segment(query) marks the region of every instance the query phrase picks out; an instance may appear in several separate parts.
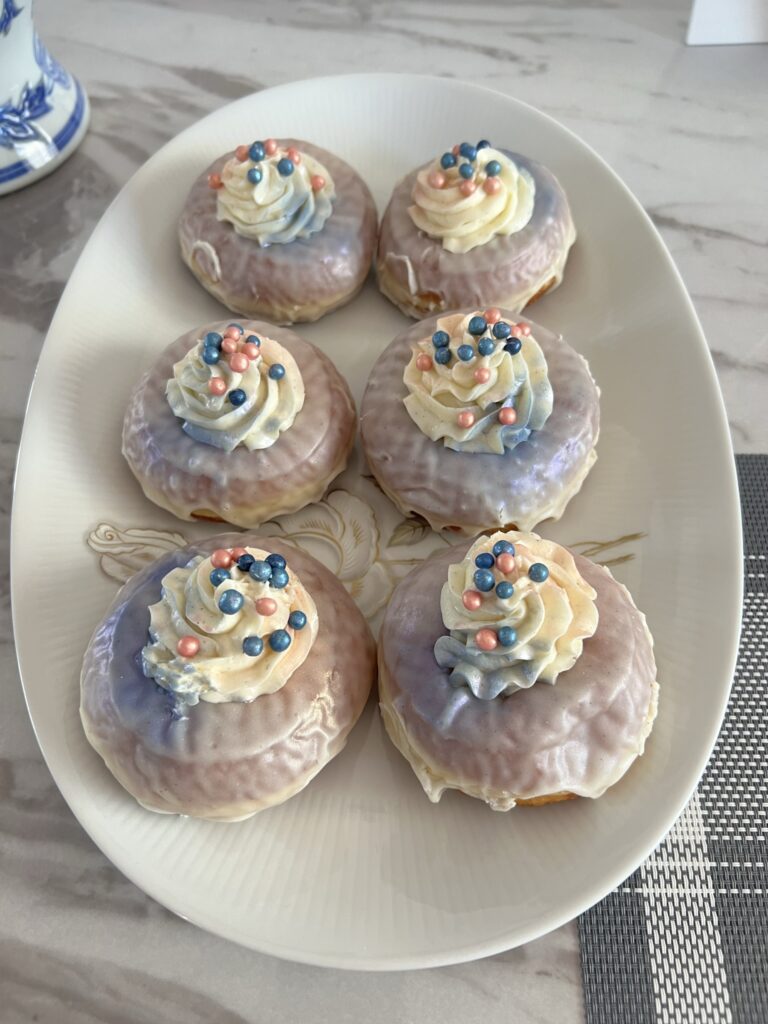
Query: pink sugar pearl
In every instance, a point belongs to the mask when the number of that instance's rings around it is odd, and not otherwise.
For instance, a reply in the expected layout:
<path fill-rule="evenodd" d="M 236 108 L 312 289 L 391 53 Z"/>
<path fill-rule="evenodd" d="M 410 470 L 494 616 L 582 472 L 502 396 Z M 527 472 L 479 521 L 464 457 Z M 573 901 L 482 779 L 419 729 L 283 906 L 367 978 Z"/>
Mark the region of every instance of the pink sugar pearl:
<path fill-rule="evenodd" d="M 473 194 L 476 190 L 477 186 L 475 182 L 471 180 L 465 180 L 459 185 L 459 190 L 463 196 L 467 197 Z"/>
<path fill-rule="evenodd" d="M 310 183 L 312 188 L 315 192 L 322 190 L 325 186 L 326 182 L 323 176 L 319 175 L 312 175 L 310 179 Z"/>
<path fill-rule="evenodd" d="M 481 593 L 472 589 L 468 589 L 462 593 L 462 602 L 465 608 L 470 611 L 476 611 L 481 607 L 483 599 Z"/>
<path fill-rule="evenodd" d="M 190 635 L 180 637 L 177 643 L 177 651 L 180 656 L 187 658 L 193 657 L 200 651 L 200 642 L 197 637 Z"/>
<path fill-rule="evenodd" d="M 498 193 L 502 187 L 501 182 L 497 177 L 488 177 L 483 184 L 484 191 L 489 195 L 494 195 Z"/>
<path fill-rule="evenodd" d="M 259 346 L 252 342 L 246 342 L 243 346 L 242 352 L 250 360 L 256 359 L 260 355 L 260 350 Z"/>
<path fill-rule="evenodd" d="M 228 354 L 236 353 L 238 347 L 238 343 L 236 339 L 228 336 L 224 338 L 221 345 L 222 351 Z"/>
<path fill-rule="evenodd" d="M 476 645 L 483 651 L 493 651 L 498 645 L 498 637 L 494 630 L 487 628 L 479 629 L 475 636 Z"/>
<path fill-rule="evenodd" d="M 264 149 L 267 156 L 271 156 L 274 155 L 278 148 L 277 143 L 275 139 L 269 138 L 264 143 Z"/>
<path fill-rule="evenodd" d="M 517 414 L 515 409 L 511 407 L 502 407 L 498 413 L 498 420 L 503 425 L 512 425 L 516 423 L 517 419 Z"/>
<path fill-rule="evenodd" d="M 223 333 L 223 338 L 231 338 L 235 340 L 239 340 L 241 336 L 242 332 L 238 328 L 234 326 L 229 326 Z"/>
<path fill-rule="evenodd" d="M 211 377 L 208 382 L 208 389 L 211 394 L 217 396 L 222 396 L 227 390 L 227 383 L 222 377 Z"/>
<path fill-rule="evenodd" d="M 484 316 L 487 322 L 492 325 L 498 322 L 501 318 L 501 313 L 500 308 L 494 307 L 485 311 Z"/>
<path fill-rule="evenodd" d="M 431 370 L 433 366 L 433 360 L 428 354 L 422 353 L 417 356 L 416 361 L 416 365 L 417 369 L 423 372 Z"/>
<path fill-rule="evenodd" d="M 207 180 L 209 188 L 216 190 L 222 188 L 222 184 L 221 176 L 217 173 L 210 173 Z"/>
<path fill-rule="evenodd" d="M 531 329 L 529 325 L 525 323 L 518 323 L 515 327 L 514 333 L 524 337 L 527 337 L 531 335 Z"/>
<path fill-rule="evenodd" d="M 457 419 L 457 424 L 463 429 L 471 428 L 475 423 L 475 415 L 471 411 L 465 410 L 458 414 Z"/>
<path fill-rule="evenodd" d="M 496 557 L 496 566 L 501 573 L 508 574 L 514 571 L 515 567 L 515 558 L 511 553 L 505 552 Z"/>
<path fill-rule="evenodd" d="M 473 374 L 475 381 L 482 384 L 486 383 L 490 380 L 491 372 L 488 368 L 481 367 L 476 369 Z"/>
<path fill-rule="evenodd" d="M 229 357 L 229 367 L 235 372 L 241 373 L 245 372 L 248 368 L 250 361 L 247 355 L 243 352 L 236 352 Z"/>
<path fill-rule="evenodd" d="M 235 547 L 231 549 L 231 553 L 232 557 L 235 561 L 240 558 L 247 553 L 246 548 L 242 547 Z"/>
<path fill-rule="evenodd" d="M 260 598 L 255 601 L 255 607 L 258 614 L 265 617 L 268 617 L 274 614 L 277 609 L 277 604 L 275 600 L 271 598 Z"/>
<path fill-rule="evenodd" d="M 440 171 L 435 171 L 429 172 L 428 179 L 428 184 L 435 189 L 441 189 L 445 186 L 446 178 L 444 174 Z"/>
<path fill-rule="evenodd" d="M 459 144 L 457 144 L 452 147 L 452 152 L 454 156 L 459 156 L 460 152 L 460 148 Z"/>
<path fill-rule="evenodd" d="M 233 559 L 232 553 L 225 549 L 215 549 L 211 555 L 211 564 L 216 568 L 222 568 L 226 569 L 231 566 Z"/>
<path fill-rule="evenodd" d="M 249 146 L 245 145 L 239 145 L 235 151 L 235 155 L 238 161 L 244 162 L 248 159 L 249 155 Z"/>
<path fill-rule="evenodd" d="M 295 165 L 299 165 L 301 162 L 301 155 L 299 151 L 294 147 L 288 147 L 287 152 L 288 157 Z"/>

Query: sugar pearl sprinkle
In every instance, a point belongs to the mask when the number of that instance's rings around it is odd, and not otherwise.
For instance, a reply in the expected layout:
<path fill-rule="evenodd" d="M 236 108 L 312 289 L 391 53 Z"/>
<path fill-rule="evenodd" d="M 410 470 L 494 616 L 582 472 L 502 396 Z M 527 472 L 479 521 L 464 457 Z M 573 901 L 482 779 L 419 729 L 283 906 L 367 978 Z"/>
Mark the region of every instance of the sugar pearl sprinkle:
<path fill-rule="evenodd" d="M 225 362 L 233 372 L 243 374 L 248 370 L 250 363 L 261 359 L 261 341 L 258 336 L 246 333 L 242 325 L 234 323 L 227 326 L 223 333 L 212 331 L 207 332 L 201 341 L 200 358 L 205 365 L 211 367 L 212 376 L 208 380 L 208 391 L 212 396 L 221 397 L 227 394 L 228 388 L 225 379 L 213 373 L 213 368 L 221 362 Z M 248 397 L 243 388 L 234 388 L 228 392 L 228 401 L 236 408 L 246 403 Z M 282 380 L 285 376 L 285 368 L 282 364 L 274 363 L 266 369 L 269 378 L 276 381 Z"/>
<path fill-rule="evenodd" d="M 439 160 L 440 170 L 434 169 L 426 176 L 429 186 L 438 190 L 456 188 L 463 197 L 469 197 L 480 187 L 488 195 L 496 195 L 504 187 L 499 177 L 502 165 L 496 160 L 483 161 L 483 150 L 491 146 L 484 138 L 473 145 L 467 141 L 454 145 L 451 150 L 444 153 Z"/>
<path fill-rule="evenodd" d="M 299 150 L 293 146 L 282 148 L 274 138 L 258 140 L 249 145 L 238 145 L 235 149 L 235 158 L 241 163 L 252 163 L 246 172 L 247 180 L 255 186 L 261 182 L 264 172 L 260 164 L 267 158 L 280 155 L 275 168 L 282 177 L 290 177 L 302 162 L 302 156 Z M 224 186 L 220 173 L 214 172 L 208 175 L 208 184 L 210 189 L 217 190 Z M 320 175 L 313 175 L 310 179 L 310 185 L 313 191 L 318 192 L 326 186 L 326 180 Z"/>
<path fill-rule="evenodd" d="M 244 607 L 246 599 L 242 593 L 231 584 L 249 580 L 268 585 L 275 590 L 283 589 L 289 582 L 288 568 L 284 557 L 276 553 L 269 554 L 265 560 L 258 560 L 243 547 L 217 548 L 210 555 L 211 566 L 210 582 L 215 592 L 214 596 L 217 606 L 224 616 L 237 615 Z M 245 655 L 255 658 L 262 654 L 267 644 L 271 651 L 279 653 L 288 649 L 292 642 L 292 634 L 303 629 L 307 624 L 307 615 L 299 609 L 293 609 L 289 614 L 286 628 L 273 629 L 266 637 L 248 636 L 243 641 L 242 647 Z M 183 635 L 178 638 L 176 646 L 177 654 L 186 659 L 193 659 L 201 650 L 201 642 L 195 635 Z M 254 600 L 255 611 L 264 619 L 268 619 L 278 611 L 278 603 L 274 598 L 263 596 Z"/>

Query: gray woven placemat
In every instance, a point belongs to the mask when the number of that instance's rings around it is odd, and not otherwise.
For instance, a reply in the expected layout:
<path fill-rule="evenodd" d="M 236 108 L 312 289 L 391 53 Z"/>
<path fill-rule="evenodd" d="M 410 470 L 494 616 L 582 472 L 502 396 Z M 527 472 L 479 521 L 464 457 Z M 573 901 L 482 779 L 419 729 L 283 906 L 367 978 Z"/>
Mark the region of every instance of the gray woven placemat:
<path fill-rule="evenodd" d="M 626 882 L 578 920 L 587 1024 L 768 1024 L 768 682 L 768 455 L 737 456 L 744 526 L 745 578 L 742 636 L 731 699 L 715 749 L 697 792 L 663 843 Z"/>

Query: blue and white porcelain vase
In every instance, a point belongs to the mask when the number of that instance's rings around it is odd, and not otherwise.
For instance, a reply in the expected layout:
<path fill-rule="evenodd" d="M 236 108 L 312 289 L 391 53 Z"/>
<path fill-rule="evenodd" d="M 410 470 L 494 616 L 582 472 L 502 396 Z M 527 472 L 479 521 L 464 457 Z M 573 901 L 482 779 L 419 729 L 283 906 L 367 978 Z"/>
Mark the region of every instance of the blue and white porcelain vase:
<path fill-rule="evenodd" d="M 53 170 L 67 158 L 79 144 L 87 128 L 89 109 L 87 97 L 79 82 L 50 55 L 34 28 L 32 17 L 32 0 L 0 0 L 0 195 L 27 185 Z"/>

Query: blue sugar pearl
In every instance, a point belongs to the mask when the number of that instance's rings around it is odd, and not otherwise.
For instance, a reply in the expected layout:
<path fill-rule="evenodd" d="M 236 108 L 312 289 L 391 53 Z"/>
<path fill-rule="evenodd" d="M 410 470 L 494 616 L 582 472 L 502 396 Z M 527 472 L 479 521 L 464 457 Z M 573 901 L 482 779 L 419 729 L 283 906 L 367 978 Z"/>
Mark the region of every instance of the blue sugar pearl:
<path fill-rule="evenodd" d="M 228 589 L 219 597 L 218 604 L 219 609 L 226 615 L 233 615 L 240 611 L 244 603 L 244 597 L 239 591 L 232 589 Z"/>
<path fill-rule="evenodd" d="M 217 332 L 208 332 L 205 337 L 204 342 L 206 346 L 220 347 L 223 339 L 221 334 Z"/>
<path fill-rule="evenodd" d="M 485 337 L 480 340 L 478 344 L 478 350 L 481 356 L 487 356 L 492 354 L 495 350 L 495 343 L 490 337 Z"/>
<path fill-rule="evenodd" d="M 491 177 L 499 175 L 501 170 L 501 164 L 495 160 L 490 160 L 485 166 L 485 171 L 488 176 Z"/>
<path fill-rule="evenodd" d="M 288 622 L 289 626 L 295 630 L 302 630 L 306 624 L 307 620 L 306 614 L 301 611 L 294 611 L 289 615 Z"/>
<path fill-rule="evenodd" d="M 264 647 L 263 638 L 253 635 L 245 638 L 242 645 L 244 653 L 251 657 L 256 657 L 262 653 Z"/>
<path fill-rule="evenodd" d="M 542 583 L 549 577 L 549 571 L 546 565 L 537 562 L 532 564 L 529 568 L 528 575 L 531 580 L 536 583 Z"/>
<path fill-rule="evenodd" d="M 488 140 L 482 139 L 477 142 L 476 149 L 481 150 L 485 148 L 490 148 L 491 144 Z"/>
<path fill-rule="evenodd" d="M 253 334 L 246 337 L 246 343 L 250 343 L 260 347 L 261 343 L 260 338 Z"/>
<path fill-rule="evenodd" d="M 252 161 L 257 162 L 262 161 L 265 156 L 265 151 L 263 143 L 260 141 L 256 141 L 251 146 L 249 150 L 249 156 Z"/>
<path fill-rule="evenodd" d="M 223 581 L 231 578 L 229 571 L 223 568 L 214 568 L 210 574 L 210 582 L 214 587 L 218 587 Z"/>
<path fill-rule="evenodd" d="M 478 568 L 487 569 L 491 569 L 495 564 L 495 557 L 490 553 L 479 553 L 475 559 L 475 564 Z"/>
<path fill-rule="evenodd" d="M 277 589 L 281 589 L 288 585 L 289 580 L 288 573 L 283 569 L 275 569 L 273 571 L 270 583 L 273 588 Z"/>
<path fill-rule="evenodd" d="M 240 324 L 233 323 L 228 324 L 228 329 L 232 328 L 236 329 L 241 337 L 244 333 L 244 330 Z"/>
<path fill-rule="evenodd" d="M 432 344 L 437 349 L 446 348 L 449 344 L 449 337 L 448 333 L 442 330 L 439 330 L 434 333 L 432 337 Z"/>
<path fill-rule="evenodd" d="M 220 352 L 216 347 L 210 346 L 205 346 L 202 353 L 202 358 L 205 363 L 209 365 L 215 365 L 220 360 Z"/>
<path fill-rule="evenodd" d="M 495 338 L 502 340 L 508 337 L 511 333 L 511 326 L 507 323 L 503 321 L 499 321 L 493 325 L 492 332 Z"/>
<path fill-rule="evenodd" d="M 513 584 L 507 581 L 501 581 L 496 586 L 496 593 L 498 597 L 505 600 L 512 597 L 514 593 L 514 588 Z"/>
<path fill-rule="evenodd" d="M 233 406 L 238 407 L 245 403 L 247 397 L 244 390 L 238 388 L 229 392 L 228 399 Z"/>
<path fill-rule="evenodd" d="M 473 359 L 475 354 L 475 350 L 471 345 L 463 344 L 457 348 L 457 354 L 460 360 L 465 361 L 469 361 Z"/>
<path fill-rule="evenodd" d="M 259 582 L 266 582 L 270 580 L 272 575 L 272 567 L 267 561 L 257 560 L 249 567 L 249 573 L 252 578 Z"/>
<path fill-rule="evenodd" d="M 290 634 L 285 629 L 278 629 L 269 635 L 269 642 L 271 649 L 277 652 L 282 652 L 288 649 L 292 642 Z"/>
<path fill-rule="evenodd" d="M 247 178 L 250 183 L 256 185 L 260 183 L 262 179 L 262 171 L 257 167 L 253 167 L 248 170 L 247 174 Z"/>
<path fill-rule="evenodd" d="M 433 358 L 436 363 L 442 365 L 446 365 L 450 363 L 452 358 L 452 354 L 450 348 L 439 348 L 435 353 Z"/>
<path fill-rule="evenodd" d="M 283 157 L 278 161 L 277 168 L 279 174 L 286 177 L 291 175 L 294 170 L 294 164 L 289 158 Z"/>
<path fill-rule="evenodd" d="M 511 339 L 504 347 L 504 350 L 511 355 L 515 355 L 519 353 L 523 344 L 520 339 L 515 337 Z"/>
<path fill-rule="evenodd" d="M 456 156 L 453 153 L 447 152 L 442 155 L 440 162 L 443 169 L 447 170 L 455 166 L 457 162 Z"/>
<path fill-rule="evenodd" d="M 483 334 L 487 328 L 487 322 L 483 316 L 477 315 L 469 319 L 468 332 L 474 336 L 479 336 Z"/>
<path fill-rule="evenodd" d="M 285 375 L 285 369 L 283 365 L 275 362 L 269 369 L 268 374 L 271 379 L 276 380 L 281 380 Z"/>
<path fill-rule="evenodd" d="M 476 588 L 482 592 L 491 592 L 494 588 L 495 581 L 493 573 L 488 569 L 477 569 L 474 574 L 473 578 Z"/>
<path fill-rule="evenodd" d="M 251 566 L 255 563 L 255 559 L 253 555 L 247 553 L 237 558 L 237 567 L 243 572 L 249 572 Z"/>
<path fill-rule="evenodd" d="M 471 163 L 464 163 L 459 166 L 459 173 L 464 179 L 468 179 L 472 178 L 474 173 L 474 169 Z"/>
<path fill-rule="evenodd" d="M 505 540 L 500 540 L 495 543 L 492 549 L 494 555 L 497 557 L 502 554 L 507 553 L 514 555 L 515 551 L 514 545 L 510 542 Z"/>
<path fill-rule="evenodd" d="M 517 632 L 511 627 L 501 627 L 497 634 L 499 643 L 501 646 L 508 647 L 514 646 L 517 641 Z"/>
<path fill-rule="evenodd" d="M 267 555 L 266 562 L 274 569 L 284 569 L 286 566 L 286 560 L 282 555 L 275 553 Z"/>
<path fill-rule="evenodd" d="M 463 142 L 460 146 L 460 155 L 470 161 L 474 161 L 477 155 L 477 151 L 476 147 L 467 142 Z"/>

